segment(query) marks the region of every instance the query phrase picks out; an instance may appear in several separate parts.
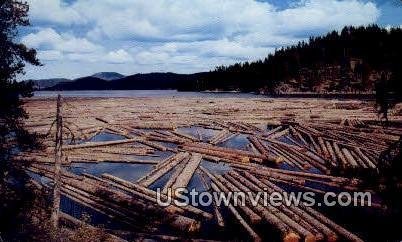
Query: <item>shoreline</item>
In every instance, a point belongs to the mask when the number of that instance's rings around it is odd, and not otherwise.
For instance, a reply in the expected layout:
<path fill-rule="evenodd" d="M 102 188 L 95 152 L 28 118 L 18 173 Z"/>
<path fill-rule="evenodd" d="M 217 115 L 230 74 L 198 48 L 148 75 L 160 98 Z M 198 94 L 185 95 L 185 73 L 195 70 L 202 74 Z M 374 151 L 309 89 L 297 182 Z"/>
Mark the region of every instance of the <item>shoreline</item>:
<path fill-rule="evenodd" d="M 41 91 L 35 91 L 35 94 L 33 98 L 46 98 L 55 97 L 60 93 L 66 93 L 65 97 L 82 97 L 95 98 L 99 97 L 112 98 L 155 98 L 180 97 L 193 98 L 204 97 L 219 98 L 223 97 L 234 98 L 276 98 L 299 99 L 329 99 L 352 100 L 372 101 L 375 100 L 375 93 L 306 93 L 290 93 L 268 94 L 258 94 L 254 92 L 221 91 L 184 91 L 165 89 L 167 90 L 77 90 L 55 91 L 49 91 L 45 90 Z"/>

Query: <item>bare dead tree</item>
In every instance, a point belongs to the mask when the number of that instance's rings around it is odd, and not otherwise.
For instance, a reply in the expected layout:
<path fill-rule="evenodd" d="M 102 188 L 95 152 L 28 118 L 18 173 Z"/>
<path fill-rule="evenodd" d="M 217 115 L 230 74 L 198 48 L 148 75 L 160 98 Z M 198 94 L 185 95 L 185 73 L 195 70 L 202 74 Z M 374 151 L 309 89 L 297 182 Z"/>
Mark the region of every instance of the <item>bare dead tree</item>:
<path fill-rule="evenodd" d="M 59 224 L 60 202 L 60 197 L 61 191 L 60 193 L 61 181 L 61 174 L 62 150 L 62 142 L 63 144 L 62 138 L 63 130 L 62 103 L 62 99 L 61 95 L 58 95 L 57 102 L 56 125 L 55 148 L 55 168 L 54 180 L 53 203 L 53 207 L 52 211 L 51 220 L 55 229 L 57 230 Z"/>

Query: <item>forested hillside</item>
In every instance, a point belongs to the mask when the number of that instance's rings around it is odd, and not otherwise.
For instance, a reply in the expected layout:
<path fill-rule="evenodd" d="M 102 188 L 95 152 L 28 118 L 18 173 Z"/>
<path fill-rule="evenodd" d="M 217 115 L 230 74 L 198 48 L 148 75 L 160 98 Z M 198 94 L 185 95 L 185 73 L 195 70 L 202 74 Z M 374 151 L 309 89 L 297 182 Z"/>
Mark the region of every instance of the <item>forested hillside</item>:
<path fill-rule="evenodd" d="M 397 82 L 391 80 L 400 80 L 402 41 L 402 30 L 398 28 L 388 30 L 374 25 L 366 27 L 346 27 L 340 32 L 333 31 L 322 37 L 311 37 L 308 42 L 301 42 L 296 45 L 282 48 L 269 55 L 265 59 L 254 62 L 237 63 L 233 65 L 217 67 L 202 84 L 202 89 L 237 89 L 245 91 L 253 91 L 257 90 L 267 92 L 275 91 L 288 92 L 296 91 L 313 92 L 325 92 L 329 91 L 344 92 L 357 91 L 361 92 L 374 90 L 375 82 L 381 79 L 389 80 L 393 86 L 398 86 Z"/>

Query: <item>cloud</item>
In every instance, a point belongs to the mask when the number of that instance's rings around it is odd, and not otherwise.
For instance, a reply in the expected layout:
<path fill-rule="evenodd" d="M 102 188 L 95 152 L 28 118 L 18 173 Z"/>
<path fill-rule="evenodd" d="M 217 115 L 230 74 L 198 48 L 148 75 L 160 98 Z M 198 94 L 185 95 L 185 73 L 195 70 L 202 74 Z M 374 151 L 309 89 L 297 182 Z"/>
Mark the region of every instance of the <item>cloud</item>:
<path fill-rule="evenodd" d="M 59 61 L 63 59 L 63 55 L 62 52 L 55 50 L 50 50 L 46 51 L 47 50 L 43 51 L 39 51 L 38 54 L 38 58 L 42 61 Z"/>
<path fill-rule="evenodd" d="M 118 49 L 120 50 L 109 52 L 106 56 L 106 61 L 110 63 L 119 64 L 127 63 L 132 61 L 133 59 L 131 55 L 129 53 L 122 49 Z"/>
<path fill-rule="evenodd" d="M 41 50 L 57 50 L 62 52 L 79 53 L 89 53 L 97 51 L 103 48 L 102 47 L 91 42 L 84 38 L 78 38 L 72 35 L 68 34 L 60 34 L 51 28 L 46 28 L 41 30 L 36 33 L 32 33 L 27 35 L 22 38 L 22 42 L 31 47 L 40 49 Z"/>
<path fill-rule="evenodd" d="M 337 29 L 350 24 L 358 25 L 374 23 L 379 16 L 379 11 L 373 3 L 354 0 L 348 1 L 325 0 L 321 1 L 316 0 L 302 1 L 294 7 L 289 9 L 279 10 L 268 2 L 259 2 L 252 0 L 223 0 L 219 1 L 213 0 L 174 1 L 156 0 L 118 1 L 114 4 L 103 4 L 96 0 L 87 0 L 83 1 L 77 1 L 75 7 L 79 9 L 98 8 L 85 16 L 96 24 L 88 36 L 97 37 L 101 36 L 112 39 L 124 40 L 135 39 L 145 41 L 191 41 L 214 40 L 256 34 L 273 36 L 294 31 L 313 30 L 320 30 L 333 28 Z"/>
<path fill-rule="evenodd" d="M 81 11 L 74 8 L 68 5 L 60 0 L 29 0 L 27 1 L 30 6 L 30 14 L 31 18 L 35 21 L 42 22 L 48 22 L 60 24 L 65 25 L 77 24 L 81 24 L 86 23 L 85 15 Z"/>
<path fill-rule="evenodd" d="M 165 41 L 191 41 L 214 40 L 251 34 L 267 35 L 271 36 L 294 31 L 302 31 L 308 29 L 319 30 L 333 28 L 337 29 L 345 25 L 355 24 L 356 25 L 373 23 L 381 14 L 374 3 L 357 0 L 342 1 L 334 0 L 301 0 L 294 3 L 292 8 L 280 9 L 266 1 L 242 0 L 195 0 L 191 1 L 181 0 L 174 1 L 160 0 L 138 0 L 134 1 L 124 0 L 111 1 L 87 0 L 78 0 L 68 6 L 61 0 L 31 0 L 33 17 L 50 22 L 68 24 L 72 23 L 85 25 L 89 30 L 87 36 L 92 39 L 106 38 L 118 40 Z"/>
<path fill-rule="evenodd" d="M 310 0 L 295 8 L 286 9 L 277 13 L 278 28 L 283 28 L 287 33 L 294 31 L 318 30 L 339 29 L 346 25 L 365 25 L 375 23 L 380 15 L 380 11 L 373 2 L 364 2 L 355 0 L 349 1 L 317 0 Z"/>
<path fill-rule="evenodd" d="M 62 0 L 30 0 L 32 19 L 38 24 L 36 31 L 22 38 L 31 47 L 39 48 L 40 57 L 47 62 L 59 60 L 67 64 L 79 62 L 95 72 L 104 71 L 105 65 L 118 69 L 134 72 L 159 71 L 173 71 L 180 72 L 207 71 L 217 65 L 234 63 L 238 61 L 255 60 L 264 57 L 278 47 L 294 44 L 311 36 L 325 33 L 332 30 L 338 30 L 346 25 L 364 25 L 375 23 L 381 15 L 379 7 L 373 2 L 366 0 L 299 0 L 290 2 L 281 8 L 267 1 L 243 0 L 151 0 L 75 0 L 67 4 Z M 130 63 L 131 68 L 124 69 L 125 63 Z"/>

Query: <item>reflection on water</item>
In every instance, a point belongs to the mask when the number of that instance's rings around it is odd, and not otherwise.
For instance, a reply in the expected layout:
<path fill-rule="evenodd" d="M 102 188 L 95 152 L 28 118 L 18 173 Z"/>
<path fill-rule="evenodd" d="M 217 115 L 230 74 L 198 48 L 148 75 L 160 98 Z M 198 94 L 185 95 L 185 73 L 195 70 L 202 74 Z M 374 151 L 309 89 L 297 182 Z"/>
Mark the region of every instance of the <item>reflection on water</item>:
<path fill-rule="evenodd" d="M 217 175 L 222 175 L 230 171 L 231 169 L 231 168 L 228 163 L 220 162 L 217 163 L 213 162 L 203 159 L 200 165 L 205 168 L 210 172 Z"/>
<path fill-rule="evenodd" d="M 197 126 L 193 126 L 191 127 L 186 127 L 178 128 L 178 131 L 181 132 L 185 133 L 197 138 L 201 138 L 199 137 L 201 136 L 203 142 L 207 142 L 217 134 L 220 132 L 219 130 L 209 129 Z"/>
<path fill-rule="evenodd" d="M 61 211 L 69 215 L 78 219 L 87 218 L 92 225 L 99 225 L 105 228 L 110 229 L 121 229 L 124 225 L 115 220 L 112 220 L 107 216 L 94 210 L 79 203 L 63 195 L 61 196 L 60 207 Z"/>
<path fill-rule="evenodd" d="M 250 143 L 248 139 L 247 140 L 247 135 L 241 134 L 236 134 L 235 136 L 229 139 L 222 143 L 218 144 L 218 146 L 229 148 L 242 150 L 246 151 L 250 151 Z"/>
<path fill-rule="evenodd" d="M 158 187 L 162 189 L 165 185 L 172 175 L 174 173 L 175 169 L 172 169 L 154 182 L 154 183 L 149 186 L 149 188 L 156 191 Z"/>
<path fill-rule="evenodd" d="M 121 140 L 125 139 L 125 137 L 121 135 L 109 133 L 110 132 L 102 132 L 98 134 L 89 139 L 88 142 L 99 142 L 110 141 Z"/>
<path fill-rule="evenodd" d="M 173 154 L 173 152 L 167 151 L 161 151 L 157 150 L 152 153 L 153 154 L 141 155 L 129 155 L 130 158 L 138 160 L 151 161 L 161 161 L 167 158 Z"/>
<path fill-rule="evenodd" d="M 292 166 L 285 162 L 281 162 L 278 166 L 279 169 L 281 169 L 293 171 L 300 171 L 302 170 L 296 167 L 297 166 Z"/>
<path fill-rule="evenodd" d="M 117 163 L 113 163 L 104 162 L 100 163 L 75 163 L 71 165 L 68 169 L 73 173 L 80 175 L 83 173 L 86 173 L 97 176 L 101 176 L 102 174 L 107 173 L 125 180 L 129 181 L 134 182 L 147 173 L 152 170 L 152 165 L 148 164 L 139 164 Z"/>

